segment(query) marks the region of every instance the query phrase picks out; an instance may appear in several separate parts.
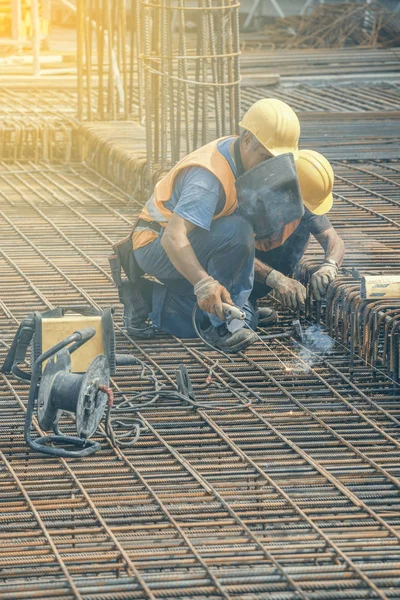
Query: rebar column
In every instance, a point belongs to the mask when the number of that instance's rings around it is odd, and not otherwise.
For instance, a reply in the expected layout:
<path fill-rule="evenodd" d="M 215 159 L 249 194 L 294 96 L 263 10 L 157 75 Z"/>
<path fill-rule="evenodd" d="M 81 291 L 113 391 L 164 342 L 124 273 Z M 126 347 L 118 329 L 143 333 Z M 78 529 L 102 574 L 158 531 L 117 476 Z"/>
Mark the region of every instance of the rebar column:
<path fill-rule="evenodd" d="M 33 62 L 33 76 L 38 77 L 40 74 L 40 28 L 39 19 L 38 0 L 31 0 L 31 8 L 32 30 L 32 40 Z"/>
<path fill-rule="evenodd" d="M 239 117 L 240 104 L 239 85 L 239 56 L 238 3 L 233 0 L 222 2 L 212 2 L 208 0 L 201 0 L 194 6 L 185 0 L 140 0 L 144 22 L 142 48 L 140 59 L 147 83 L 142 109 L 146 117 L 147 139 L 147 151 L 151 178 L 156 178 L 174 164 L 189 150 L 197 148 L 226 133 L 235 133 Z M 179 32 L 173 30 L 177 25 Z"/>
<path fill-rule="evenodd" d="M 21 23 L 22 15 L 21 4 L 21 0 L 12 0 L 12 38 L 15 40 L 20 41 L 21 37 Z"/>
<path fill-rule="evenodd" d="M 125 0 L 112 1 L 108 0 L 94 0 L 90 3 L 86 0 L 77 0 L 78 64 L 77 74 L 78 80 L 78 118 L 92 120 L 128 120 L 138 115 L 138 104 L 133 91 L 139 87 L 137 42 L 139 20 L 132 17 L 134 7 L 127 7 Z"/>

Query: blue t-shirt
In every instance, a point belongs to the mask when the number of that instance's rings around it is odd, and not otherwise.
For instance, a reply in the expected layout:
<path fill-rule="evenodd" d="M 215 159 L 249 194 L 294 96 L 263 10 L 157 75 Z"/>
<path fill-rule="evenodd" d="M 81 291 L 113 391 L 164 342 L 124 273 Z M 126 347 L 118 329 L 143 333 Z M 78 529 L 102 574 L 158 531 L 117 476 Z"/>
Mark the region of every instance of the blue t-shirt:
<path fill-rule="evenodd" d="M 209 231 L 214 215 L 221 212 L 225 204 L 225 195 L 223 187 L 215 175 L 203 167 L 188 167 L 178 174 L 175 180 L 171 198 L 165 205 L 168 209 L 195 225 Z M 314 236 L 333 226 L 326 215 L 318 216 L 313 214 L 305 207 L 305 213 L 302 218 L 298 233 L 302 227 Z M 218 150 L 227 160 L 236 179 L 237 171 L 236 166 L 229 151 L 229 147 L 234 137 L 230 137 L 219 142 L 217 146 Z"/>
<path fill-rule="evenodd" d="M 172 194 L 170 200 L 164 205 L 169 209 L 191 223 L 209 232 L 214 215 L 222 211 L 225 204 L 225 194 L 222 185 L 215 175 L 203 167 L 188 167 L 178 174 L 174 182 Z M 236 166 L 229 152 L 229 147 L 233 137 L 230 137 L 219 142 L 217 146 L 220 153 L 227 159 L 236 178 L 237 175 Z"/>

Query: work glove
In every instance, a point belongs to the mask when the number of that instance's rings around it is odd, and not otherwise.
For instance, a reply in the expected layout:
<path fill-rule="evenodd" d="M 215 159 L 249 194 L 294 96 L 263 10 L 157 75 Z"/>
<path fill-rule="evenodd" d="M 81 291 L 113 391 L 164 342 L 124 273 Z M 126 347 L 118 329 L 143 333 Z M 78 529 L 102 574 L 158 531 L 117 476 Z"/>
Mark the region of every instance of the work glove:
<path fill-rule="evenodd" d="M 293 310 L 304 309 L 306 294 L 306 288 L 298 281 L 285 276 L 277 270 L 273 270 L 267 277 L 265 281 L 266 285 L 274 289 L 277 293 L 277 298 L 284 306 Z"/>
<path fill-rule="evenodd" d="M 325 294 L 330 283 L 336 278 L 338 271 L 337 265 L 325 263 L 315 272 L 314 272 L 311 278 L 311 287 L 314 298 L 319 302 Z"/>
<path fill-rule="evenodd" d="M 222 302 L 230 304 L 233 304 L 231 297 L 229 293 L 224 286 L 223 286 L 211 276 L 207 276 L 198 282 L 194 287 L 194 292 L 197 298 L 199 308 L 204 311 L 218 316 L 221 320 L 225 320 L 225 315 L 222 306 Z"/>

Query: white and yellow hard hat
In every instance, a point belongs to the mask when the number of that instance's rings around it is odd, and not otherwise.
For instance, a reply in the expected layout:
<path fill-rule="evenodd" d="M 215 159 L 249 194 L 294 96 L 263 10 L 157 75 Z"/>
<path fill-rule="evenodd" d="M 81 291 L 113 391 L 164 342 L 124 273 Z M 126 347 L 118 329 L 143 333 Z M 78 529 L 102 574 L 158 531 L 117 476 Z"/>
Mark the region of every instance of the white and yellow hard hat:
<path fill-rule="evenodd" d="M 301 149 L 298 153 L 295 163 L 301 192 L 304 205 L 315 215 L 324 215 L 331 209 L 333 202 L 333 197 L 332 192 L 334 181 L 334 175 L 333 170 L 328 160 L 321 154 L 315 151 Z"/>
<path fill-rule="evenodd" d="M 300 137 L 300 124 L 297 116 L 291 107 L 284 102 L 280 100 L 272 98 L 266 98 L 256 102 L 248 109 L 239 125 L 241 127 L 251 132 L 264 147 L 274 156 L 290 152 L 294 154 L 297 158 L 299 135 Z"/>

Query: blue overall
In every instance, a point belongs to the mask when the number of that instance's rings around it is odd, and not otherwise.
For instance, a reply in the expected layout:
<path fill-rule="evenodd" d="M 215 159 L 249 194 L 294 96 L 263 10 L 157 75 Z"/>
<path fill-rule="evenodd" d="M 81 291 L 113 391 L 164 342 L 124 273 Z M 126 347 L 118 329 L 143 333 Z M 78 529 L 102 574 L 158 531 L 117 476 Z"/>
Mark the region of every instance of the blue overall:
<path fill-rule="evenodd" d="M 175 181 L 171 198 L 165 206 L 197 227 L 189 234 L 189 240 L 198 260 L 206 272 L 222 284 L 230 293 L 234 303 L 246 311 L 246 320 L 251 327 L 256 328 L 257 322 L 254 309 L 248 301 L 254 283 L 254 235 L 251 225 L 235 212 L 229 216 L 213 220 L 214 215 L 221 211 L 225 203 L 225 197 L 221 184 L 215 175 L 202 167 L 190 167 L 178 175 Z M 134 251 L 137 263 L 144 272 L 157 278 L 162 283 L 153 285 L 152 312 L 150 316 L 154 326 L 163 331 L 181 337 L 197 337 L 192 322 L 192 314 L 196 301 L 192 285 L 175 269 L 161 245 L 161 235 L 156 240 Z M 237 175 L 236 167 L 229 153 L 229 146 L 233 138 L 219 142 L 218 149 L 228 161 L 235 176 Z M 214 315 L 208 315 L 212 325 L 217 326 L 223 322 Z M 198 309 L 196 319 L 198 324 L 204 319 L 204 314 Z"/>
<path fill-rule="evenodd" d="M 253 287 L 254 259 L 254 235 L 251 225 L 239 216 L 235 214 L 215 220 L 212 224 L 209 232 L 197 227 L 187 236 L 196 256 L 203 268 L 229 291 L 234 303 L 245 310 L 247 316 L 246 320 L 252 328 L 256 328 L 257 324 L 255 313 L 248 300 Z M 143 271 L 156 277 L 163 285 L 153 283 L 153 309 L 150 315 L 154 326 L 160 330 L 181 337 L 197 337 L 192 322 L 192 312 L 196 302 L 192 284 L 178 273 L 161 246 L 160 237 L 153 242 L 140 249 L 135 251 L 136 260 Z M 215 315 L 208 315 L 213 325 L 217 326 L 222 323 Z M 198 325 L 204 318 L 202 311 L 198 310 L 196 321 Z"/>

